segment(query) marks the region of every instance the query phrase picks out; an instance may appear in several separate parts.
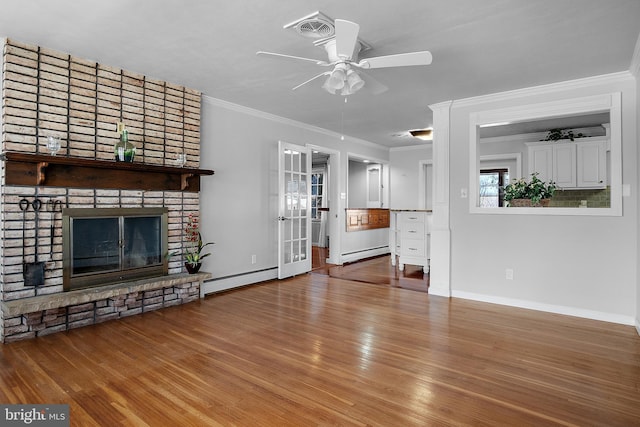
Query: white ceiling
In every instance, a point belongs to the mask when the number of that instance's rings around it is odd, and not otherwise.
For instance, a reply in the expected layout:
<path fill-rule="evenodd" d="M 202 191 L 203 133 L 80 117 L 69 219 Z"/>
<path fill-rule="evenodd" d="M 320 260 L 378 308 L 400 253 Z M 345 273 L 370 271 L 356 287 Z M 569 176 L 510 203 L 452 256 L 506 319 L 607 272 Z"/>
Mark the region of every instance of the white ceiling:
<path fill-rule="evenodd" d="M 431 126 L 429 104 L 579 78 L 629 70 L 640 29 L 640 0 L 386 0 L 382 1 L 328 0 L 240 0 L 235 2 L 214 0 L 3 0 L 0 4 L 0 36 L 38 45 L 201 90 L 205 95 L 391 147 L 421 144 L 418 139 L 393 137 L 401 131 Z M 321 79 L 294 92 L 291 88 L 325 70 L 311 63 L 282 60 L 256 56 L 256 51 L 263 50 L 326 60 L 325 51 L 291 30 L 284 30 L 282 26 L 318 10 L 332 18 L 348 19 L 360 24 L 360 38 L 372 46 L 362 57 L 427 50 L 433 54 L 432 66 L 371 70 L 370 74 L 390 88 L 385 94 L 373 95 L 363 90 L 349 97 L 345 105 L 343 96 L 331 95 L 320 89 Z"/>

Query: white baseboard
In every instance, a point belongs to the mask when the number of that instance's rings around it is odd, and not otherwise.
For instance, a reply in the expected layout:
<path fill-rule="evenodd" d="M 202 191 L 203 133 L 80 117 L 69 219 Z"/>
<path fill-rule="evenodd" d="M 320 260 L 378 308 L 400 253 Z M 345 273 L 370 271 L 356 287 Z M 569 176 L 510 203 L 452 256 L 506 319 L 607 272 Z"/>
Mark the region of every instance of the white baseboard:
<path fill-rule="evenodd" d="M 616 314 L 565 306 L 546 304 L 531 301 L 485 295 L 453 290 L 451 295 L 454 297 L 503 305 L 541 311 L 608 322 L 627 325 L 634 325 L 634 317 Z M 636 328 L 640 335 L 640 325 L 635 321 Z"/>
<path fill-rule="evenodd" d="M 449 288 L 448 284 L 444 286 L 438 286 L 434 283 L 432 281 L 429 285 L 428 290 L 429 295 L 433 295 L 450 298 L 451 296 L 451 292 Z"/>
<path fill-rule="evenodd" d="M 636 318 L 635 323 L 636 330 L 639 336 L 640 334 L 640 319 Z"/>
<path fill-rule="evenodd" d="M 227 290 L 252 284 L 265 281 L 276 279 L 278 275 L 277 268 L 273 268 L 255 272 L 251 272 L 207 281 L 202 284 L 200 291 L 200 296 L 201 298 L 208 294 Z"/>
<path fill-rule="evenodd" d="M 372 248 L 354 252 L 349 253 L 345 253 L 341 255 L 341 262 L 346 263 L 358 261 L 367 258 L 383 255 L 390 254 L 390 250 L 388 246 L 381 246 L 383 247 Z"/>

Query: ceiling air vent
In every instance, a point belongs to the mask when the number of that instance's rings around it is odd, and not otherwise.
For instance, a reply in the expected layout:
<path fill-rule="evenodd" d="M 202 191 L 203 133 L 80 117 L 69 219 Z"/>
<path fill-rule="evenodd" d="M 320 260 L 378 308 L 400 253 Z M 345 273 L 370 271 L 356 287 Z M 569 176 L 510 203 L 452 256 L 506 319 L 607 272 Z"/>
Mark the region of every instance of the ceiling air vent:
<path fill-rule="evenodd" d="M 335 30 L 333 25 L 329 22 L 324 21 L 317 19 L 310 19 L 302 22 L 295 27 L 296 31 L 303 36 L 309 38 L 323 38 L 332 36 Z"/>
<path fill-rule="evenodd" d="M 320 12 L 315 12 L 288 24 L 283 27 L 284 29 L 292 28 L 299 34 L 306 38 L 321 39 L 333 36 L 335 31 L 333 20 Z"/>

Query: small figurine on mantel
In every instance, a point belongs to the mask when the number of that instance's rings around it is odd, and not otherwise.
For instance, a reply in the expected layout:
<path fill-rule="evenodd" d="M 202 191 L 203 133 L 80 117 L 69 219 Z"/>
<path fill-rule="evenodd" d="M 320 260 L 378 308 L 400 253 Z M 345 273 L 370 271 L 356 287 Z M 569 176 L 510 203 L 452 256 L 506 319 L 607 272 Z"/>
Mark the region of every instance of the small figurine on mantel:
<path fill-rule="evenodd" d="M 129 142 L 128 137 L 128 131 L 125 126 L 123 122 L 117 122 L 117 131 L 120 137 L 120 141 L 115 145 L 115 160 L 121 162 L 133 162 L 135 154 L 136 148 L 133 144 Z"/>

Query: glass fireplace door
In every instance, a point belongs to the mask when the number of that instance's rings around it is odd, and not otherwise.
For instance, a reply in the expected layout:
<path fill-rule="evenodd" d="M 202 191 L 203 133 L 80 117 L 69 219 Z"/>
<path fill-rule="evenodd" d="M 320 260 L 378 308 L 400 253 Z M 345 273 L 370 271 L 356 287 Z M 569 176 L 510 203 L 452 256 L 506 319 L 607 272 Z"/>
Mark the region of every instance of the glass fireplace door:
<path fill-rule="evenodd" d="M 125 217 L 123 227 L 123 268 L 131 268 L 142 267 L 162 263 L 161 217 L 155 217 Z"/>
<path fill-rule="evenodd" d="M 165 256 L 168 252 L 168 209 L 164 207 L 150 208 L 64 208 L 62 214 L 63 248 L 63 286 L 65 290 L 71 290 L 114 283 L 148 277 L 156 277 L 168 274 L 168 262 Z"/>
<path fill-rule="evenodd" d="M 119 217 L 113 218 L 76 218 L 72 221 L 71 238 L 74 250 L 71 264 L 72 274 L 77 275 L 101 273 L 120 270 L 120 254 Z"/>

